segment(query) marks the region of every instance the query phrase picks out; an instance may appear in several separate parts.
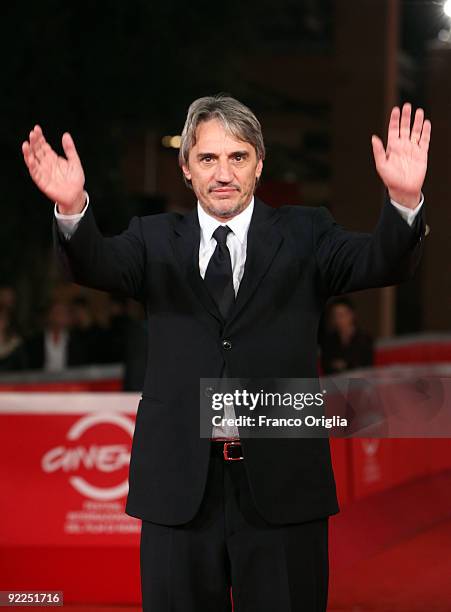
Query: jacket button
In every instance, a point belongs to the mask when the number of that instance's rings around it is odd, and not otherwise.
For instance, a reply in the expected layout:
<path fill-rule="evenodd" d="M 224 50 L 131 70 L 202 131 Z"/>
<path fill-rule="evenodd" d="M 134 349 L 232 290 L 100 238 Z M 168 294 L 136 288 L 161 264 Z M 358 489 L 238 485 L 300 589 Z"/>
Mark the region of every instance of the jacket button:
<path fill-rule="evenodd" d="M 222 346 L 224 350 L 230 350 L 232 347 L 232 343 L 228 340 L 223 340 L 222 342 Z"/>

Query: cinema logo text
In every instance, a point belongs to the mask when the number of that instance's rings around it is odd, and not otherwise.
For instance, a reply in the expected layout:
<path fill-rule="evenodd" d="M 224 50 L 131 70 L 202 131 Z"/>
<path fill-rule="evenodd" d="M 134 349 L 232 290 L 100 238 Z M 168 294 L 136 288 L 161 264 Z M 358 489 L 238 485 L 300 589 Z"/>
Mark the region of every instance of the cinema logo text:
<path fill-rule="evenodd" d="M 61 470 L 68 473 L 75 472 L 82 467 L 93 472 L 93 479 L 95 482 L 95 472 L 109 473 L 120 470 L 129 465 L 130 457 L 130 447 L 126 444 L 94 445 L 86 446 L 80 444 L 76 446 L 67 447 L 63 445 L 57 446 L 46 452 L 42 458 L 41 465 L 44 472 L 49 473 Z M 91 428 L 101 424 L 116 425 L 125 431 L 132 440 L 134 428 L 134 422 L 125 416 L 119 414 L 103 413 L 83 416 L 70 428 L 67 434 L 67 440 L 72 442 L 78 440 Z M 110 501 L 119 499 L 128 493 L 128 483 L 127 479 L 114 486 L 102 487 L 95 484 L 78 475 L 69 475 L 69 482 L 75 490 L 84 496 L 94 500 L 103 501 Z"/>

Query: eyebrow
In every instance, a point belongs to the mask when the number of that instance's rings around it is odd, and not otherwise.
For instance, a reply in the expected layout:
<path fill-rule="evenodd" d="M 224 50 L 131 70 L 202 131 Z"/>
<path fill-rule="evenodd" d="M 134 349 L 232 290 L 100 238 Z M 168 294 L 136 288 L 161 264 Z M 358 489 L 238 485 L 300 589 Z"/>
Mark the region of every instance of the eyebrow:
<path fill-rule="evenodd" d="M 203 153 L 198 153 L 197 157 L 198 159 L 202 159 L 204 157 L 210 157 L 217 158 L 218 156 L 217 154 L 209 152 L 201 152 Z M 229 157 L 234 157 L 232 156 L 240 155 L 244 157 L 249 155 L 249 152 L 244 150 L 237 150 L 229 154 Z"/>

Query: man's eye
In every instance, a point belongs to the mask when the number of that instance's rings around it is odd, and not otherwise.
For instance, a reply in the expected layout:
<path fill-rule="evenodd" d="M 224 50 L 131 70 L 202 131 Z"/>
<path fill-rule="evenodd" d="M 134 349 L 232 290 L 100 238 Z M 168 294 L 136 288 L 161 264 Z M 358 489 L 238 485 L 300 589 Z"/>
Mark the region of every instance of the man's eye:
<path fill-rule="evenodd" d="M 203 162 L 205 162 L 209 163 L 214 159 L 210 156 L 204 156 L 202 159 Z"/>
<path fill-rule="evenodd" d="M 245 156 L 241 154 L 236 154 L 238 155 L 235 155 L 234 159 L 236 160 L 234 161 L 240 162 L 244 161 L 245 157 Z"/>

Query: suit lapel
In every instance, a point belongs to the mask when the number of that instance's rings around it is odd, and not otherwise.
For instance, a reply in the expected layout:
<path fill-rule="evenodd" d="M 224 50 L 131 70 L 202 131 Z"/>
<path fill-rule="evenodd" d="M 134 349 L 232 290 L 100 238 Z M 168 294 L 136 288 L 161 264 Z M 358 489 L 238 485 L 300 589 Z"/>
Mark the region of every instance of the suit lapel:
<path fill-rule="evenodd" d="M 252 297 L 270 266 L 283 241 L 281 233 L 276 229 L 275 224 L 281 219 L 277 210 L 270 207 L 255 197 L 254 208 L 248 233 L 246 259 L 244 272 L 235 303 L 225 325 L 231 324 Z"/>
<path fill-rule="evenodd" d="M 174 242 L 175 253 L 183 274 L 197 298 L 208 312 L 222 324 L 223 320 L 215 302 L 211 297 L 200 274 L 199 269 L 200 228 L 198 220 L 197 209 L 178 219 L 175 225 L 174 230 L 175 237 Z"/>

